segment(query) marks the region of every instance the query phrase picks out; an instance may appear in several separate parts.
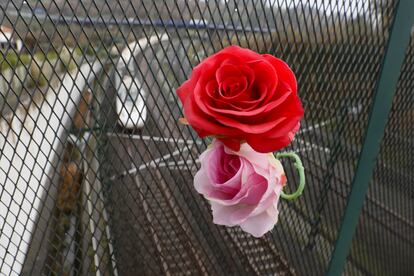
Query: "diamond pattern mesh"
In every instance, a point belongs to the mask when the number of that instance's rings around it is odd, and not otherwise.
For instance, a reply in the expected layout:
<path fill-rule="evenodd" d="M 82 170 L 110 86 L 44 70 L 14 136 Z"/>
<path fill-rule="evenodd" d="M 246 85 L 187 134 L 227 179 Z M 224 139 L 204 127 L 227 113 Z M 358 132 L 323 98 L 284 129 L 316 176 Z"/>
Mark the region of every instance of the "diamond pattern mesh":
<path fill-rule="evenodd" d="M 411 137 L 414 133 L 412 124 L 414 101 L 412 91 L 413 87 L 412 76 L 413 78 L 412 64 L 414 53 L 413 36 L 411 40 L 400 75 L 397 89 L 383 140 L 374 175 L 365 201 L 364 207 L 348 258 L 363 267 L 363 271 L 372 275 L 382 274 L 397 275 L 409 275 L 413 273 L 413 267 L 411 263 L 414 257 L 413 230 L 414 211 L 413 206 L 413 185 L 412 168 L 414 160 L 412 155 L 413 145 Z"/>
<path fill-rule="evenodd" d="M 366 127 L 374 89 L 377 83 L 395 7 L 395 1 L 319 0 L 193 0 L 189 1 L 111 0 L 6 0 L 0 2 L 0 113 L 0 273 L 7 275 L 185 275 L 322 275 L 327 269 L 345 206 Z M 188 78 L 192 68 L 207 56 L 231 44 L 280 57 L 290 65 L 296 74 L 305 111 L 301 129 L 288 149 L 300 154 L 306 168 L 307 186 L 303 196 L 295 202 L 281 201 L 279 221 L 274 230 L 259 240 L 237 229 L 213 225 L 208 203 L 194 190 L 192 180 L 199 166 L 198 156 L 208 146 L 191 129 L 178 123 L 183 111 L 174 90 Z M 411 95 L 411 47 L 402 73 L 374 178 L 346 268 L 348 274 L 411 274 L 409 260 L 413 257 L 410 165 Z M 296 180 L 294 167 L 284 162 L 288 179 Z"/>

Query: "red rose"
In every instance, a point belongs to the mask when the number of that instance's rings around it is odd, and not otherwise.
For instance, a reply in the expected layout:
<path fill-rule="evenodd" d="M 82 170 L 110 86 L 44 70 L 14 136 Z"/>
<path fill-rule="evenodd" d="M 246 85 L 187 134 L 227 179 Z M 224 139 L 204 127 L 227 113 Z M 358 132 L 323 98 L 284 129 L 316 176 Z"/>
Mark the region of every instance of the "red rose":
<path fill-rule="evenodd" d="M 284 61 L 267 54 L 261 55 L 250 50 L 241 48 L 237 46 L 230 46 L 207 58 L 195 67 L 190 78 L 177 89 L 177 93 L 183 105 L 186 119 L 201 137 L 214 135 L 228 147 L 235 151 L 239 150 L 241 142 L 245 141 L 254 149 L 259 152 L 272 152 L 287 146 L 292 140 L 297 130 L 304 112 L 300 100 L 297 95 L 297 85 L 295 75 Z"/>

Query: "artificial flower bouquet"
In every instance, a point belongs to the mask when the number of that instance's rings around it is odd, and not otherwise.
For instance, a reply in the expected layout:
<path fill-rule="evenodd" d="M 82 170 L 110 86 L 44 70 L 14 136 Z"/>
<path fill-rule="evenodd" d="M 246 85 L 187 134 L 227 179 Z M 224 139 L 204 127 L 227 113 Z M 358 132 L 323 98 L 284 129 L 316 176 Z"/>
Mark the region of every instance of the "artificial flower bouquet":
<path fill-rule="evenodd" d="M 214 223 L 227 226 L 239 226 L 245 231 L 256 237 L 260 237 L 273 228 L 278 219 L 278 198 L 294 199 L 302 193 L 304 184 L 304 176 L 303 167 L 298 156 L 294 153 L 272 153 L 289 145 L 300 126 L 300 121 L 304 113 L 301 102 L 297 94 L 297 82 L 294 74 L 285 62 L 271 55 L 266 54 L 262 55 L 250 50 L 235 46 L 230 46 L 207 58 L 194 68 L 190 78 L 177 89 L 177 93 L 183 105 L 185 119 L 180 120 L 189 124 L 201 138 L 214 137 L 213 141 L 199 158 L 201 166 L 194 179 L 194 188 L 210 202 Z M 283 167 L 278 158 L 291 157 L 296 158 L 296 166 L 299 172 L 300 184 L 296 192 L 289 195 L 282 191 L 287 182 Z"/>

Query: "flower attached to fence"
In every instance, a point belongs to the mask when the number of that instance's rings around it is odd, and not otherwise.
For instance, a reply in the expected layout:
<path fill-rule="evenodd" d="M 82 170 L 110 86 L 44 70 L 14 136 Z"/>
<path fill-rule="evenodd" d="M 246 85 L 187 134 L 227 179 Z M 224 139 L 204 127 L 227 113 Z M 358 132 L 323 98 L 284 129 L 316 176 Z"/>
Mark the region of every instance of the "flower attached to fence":
<path fill-rule="evenodd" d="M 215 136 L 230 148 L 237 151 L 240 147 L 240 142 L 245 141 L 255 150 L 261 152 L 272 152 L 287 146 L 292 140 L 299 127 L 299 123 L 304 113 L 300 100 L 297 94 L 297 85 L 295 75 L 285 62 L 270 55 L 261 55 L 250 50 L 235 46 L 231 46 L 207 58 L 195 67 L 190 78 L 177 89 L 177 93 L 184 107 L 185 118 L 201 137 Z"/>
<path fill-rule="evenodd" d="M 222 142 L 215 140 L 209 148 L 200 156 L 201 168 L 195 176 L 194 181 L 195 189 L 207 199 L 211 204 L 213 216 L 213 222 L 217 224 L 229 226 L 240 225 L 243 230 L 250 233 L 255 237 L 259 237 L 273 228 L 277 221 L 278 215 L 277 205 L 279 197 L 286 180 L 282 165 L 272 154 L 260 153 L 255 151 L 246 143 L 242 144 L 238 153 L 224 146 Z"/>
<path fill-rule="evenodd" d="M 280 197 L 293 200 L 302 193 L 304 185 L 304 171 L 299 157 L 293 153 L 281 153 L 279 157 L 295 157 L 300 179 L 300 185 L 294 194 L 287 195 L 281 190 L 286 183 L 286 177 L 280 161 L 271 153 L 286 147 L 292 140 L 299 127 L 304 111 L 297 93 L 296 79 L 292 71 L 286 63 L 270 55 L 263 55 L 233 45 L 207 58 L 195 67 L 190 78 L 176 90 L 184 108 L 185 122 L 192 126 L 201 138 L 210 136 L 215 138 L 210 146 L 200 157 L 201 167 L 194 179 L 195 189 L 211 203 L 214 223 L 229 226 L 239 225 L 242 229 L 256 237 L 260 237 L 273 228 L 278 219 L 277 205 Z"/>

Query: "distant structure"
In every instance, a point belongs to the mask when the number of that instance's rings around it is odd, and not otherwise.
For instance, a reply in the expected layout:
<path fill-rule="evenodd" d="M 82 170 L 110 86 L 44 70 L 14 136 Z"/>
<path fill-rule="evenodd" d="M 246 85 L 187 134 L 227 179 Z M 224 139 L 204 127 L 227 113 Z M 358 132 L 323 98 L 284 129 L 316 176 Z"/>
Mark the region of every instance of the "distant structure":
<path fill-rule="evenodd" d="M 9 49 L 13 49 L 17 51 L 21 50 L 23 44 L 21 40 L 13 38 L 12 33 L 13 35 L 13 31 L 11 28 L 4 26 L 0 26 L 0 51 L 4 52 L 8 50 Z"/>

